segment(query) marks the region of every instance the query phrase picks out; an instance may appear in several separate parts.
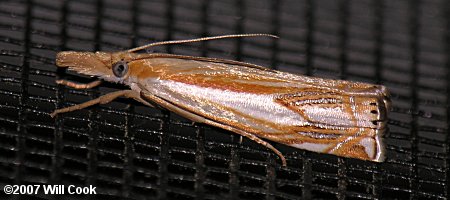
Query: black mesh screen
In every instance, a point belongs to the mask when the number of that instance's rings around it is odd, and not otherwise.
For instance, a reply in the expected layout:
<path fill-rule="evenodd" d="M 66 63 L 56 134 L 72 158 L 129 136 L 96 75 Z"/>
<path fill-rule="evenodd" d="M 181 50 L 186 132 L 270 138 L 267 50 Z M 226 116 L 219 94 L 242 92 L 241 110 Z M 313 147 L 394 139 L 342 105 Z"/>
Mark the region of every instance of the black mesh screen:
<path fill-rule="evenodd" d="M 109 0 L 69 0 L 65 1 L 43 0 L 2 0 L 0 7 L 0 185 L 13 184 L 38 184 L 95 185 L 100 196 L 113 197 L 176 199 L 219 199 L 295 199 L 299 198 L 346 199 L 445 199 L 450 198 L 450 137 L 448 131 L 450 120 L 450 4 L 445 0 L 418 1 L 360 0 L 327 1 L 323 0 L 231 0 L 175 0 L 131 1 Z M 288 158 L 288 167 L 281 167 L 279 159 L 271 151 L 233 133 L 205 125 L 197 124 L 164 110 L 146 107 L 131 100 L 121 99 L 109 104 L 57 116 L 55 120 L 48 115 L 57 107 L 63 107 L 82 102 L 125 87 L 107 83 L 98 88 L 87 90 L 74 90 L 54 84 L 60 78 L 82 82 L 95 80 L 55 67 L 55 52 L 66 50 L 93 51 L 117 51 L 156 41 L 192 38 L 235 33 L 272 33 L 280 36 L 279 41 L 263 38 L 221 40 L 204 43 L 161 47 L 153 51 L 224 58 L 249 62 L 285 71 L 314 76 L 361 81 L 386 85 L 392 93 L 393 107 L 389 121 L 389 131 L 386 136 L 387 160 L 380 164 L 308 152 L 273 143 Z"/>

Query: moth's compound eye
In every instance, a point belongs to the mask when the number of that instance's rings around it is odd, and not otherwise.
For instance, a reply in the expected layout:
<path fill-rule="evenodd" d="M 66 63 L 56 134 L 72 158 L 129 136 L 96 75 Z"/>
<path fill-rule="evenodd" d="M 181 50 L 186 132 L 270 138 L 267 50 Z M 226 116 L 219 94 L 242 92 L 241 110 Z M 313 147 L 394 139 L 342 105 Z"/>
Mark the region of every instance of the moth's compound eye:
<path fill-rule="evenodd" d="M 126 75 L 128 71 L 128 67 L 127 62 L 123 61 L 119 61 L 113 65 L 112 69 L 113 73 L 115 76 L 120 78 Z"/>

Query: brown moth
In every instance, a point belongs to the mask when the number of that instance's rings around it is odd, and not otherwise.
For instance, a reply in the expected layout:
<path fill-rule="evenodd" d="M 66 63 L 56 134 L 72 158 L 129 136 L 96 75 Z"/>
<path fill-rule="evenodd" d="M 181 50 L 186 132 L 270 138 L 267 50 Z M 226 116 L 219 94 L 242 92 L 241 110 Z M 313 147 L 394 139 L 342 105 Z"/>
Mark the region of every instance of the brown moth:
<path fill-rule="evenodd" d="M 385 149 L 381 138 L 385 130 L 390 103 L 388 92 L 384 86 L 357 82 L 310 77 L 272 70 L 253 64 L 223 59 L 154 53 L 134 53 L 139 50 L 158 45 L 184 43 L 226 38 L 264 36 L 277 37 L 272 35 L 262 34 L 243 34 L 239 35 L 228 35 L 195 39 L 159 42 L 120 52 L 82 52 L 66 51 L 57 53 L 56 64 L 60 67 L 66 67 L 84 75 L 95 76 L 106 81 L 124 84 L 132 89 L 113 92 L 81 104 L 56 110 L 51 115 L 77 110 L 96 104 L 105 104 L 119 97 L 132 98 L 148 106 L 156 104 L 195 122 L 202 123 L 225 129 L 246 137 L 274 151 L 282 159 L 282 164 L 286 166 L 286 160 L 282 154 L 264 139 L 311 151 L 378 162 L 383 161 Z M 89 84 L 79 84 L 59 79 L 58 83 L 80 89 L 86 89 L 99 85 L 101 81 L 95 81 Z"/>

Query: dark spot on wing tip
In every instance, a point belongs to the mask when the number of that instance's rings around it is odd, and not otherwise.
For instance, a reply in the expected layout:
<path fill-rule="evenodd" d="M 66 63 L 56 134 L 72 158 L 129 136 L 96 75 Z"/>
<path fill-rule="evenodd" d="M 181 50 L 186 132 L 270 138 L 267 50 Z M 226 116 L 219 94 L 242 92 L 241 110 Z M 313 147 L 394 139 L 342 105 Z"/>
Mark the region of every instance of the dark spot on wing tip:
<path fill-rule="evenodd" d="M 374 128 L 381 130 L 385 129 L 385 128 L 387 125 L 387 120 L 375 120 L 371 121 L 374 126 L 377 126 Z"/>

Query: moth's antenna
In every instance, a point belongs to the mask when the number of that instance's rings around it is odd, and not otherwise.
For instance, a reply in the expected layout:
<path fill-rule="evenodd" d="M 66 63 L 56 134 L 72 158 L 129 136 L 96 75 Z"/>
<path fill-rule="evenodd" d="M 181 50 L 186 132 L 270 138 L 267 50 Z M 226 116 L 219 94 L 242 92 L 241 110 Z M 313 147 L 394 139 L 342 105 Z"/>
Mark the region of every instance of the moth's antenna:
<path fill-rule="evenodd" d="M 157 42 L 145 45 L 127 50 L 129 52 L 133 52 L 145 49 L 150 47 L 162 45 L 175 44 L 188 43 L 193 42 L 197 42 L 211 40 L 221 39 L 230 38 L 249 37 L 269 37 L 276 38 L 278 39 L 279 37 L 274 35 L 268 34 L 234 34 L 232 35 L 227 35 L 208 37 L 200 38 L 183 40 L 179 40 L 165 41 Z"/>

